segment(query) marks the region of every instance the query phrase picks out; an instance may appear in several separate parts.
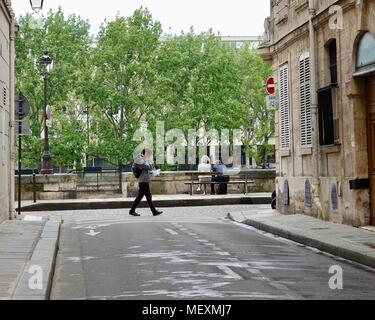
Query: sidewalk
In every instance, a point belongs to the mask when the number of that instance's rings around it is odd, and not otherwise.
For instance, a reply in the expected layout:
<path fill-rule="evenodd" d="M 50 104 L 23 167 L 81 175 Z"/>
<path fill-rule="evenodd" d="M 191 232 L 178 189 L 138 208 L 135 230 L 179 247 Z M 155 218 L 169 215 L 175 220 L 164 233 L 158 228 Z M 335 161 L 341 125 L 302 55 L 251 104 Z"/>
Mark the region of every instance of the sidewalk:
<path fill-rule="evenodd" d="M 185 194 L 175 195 L 154 195 L 153 200 L 156 207 L 172 207 L 207 206 L 246 204 L 253 205 L 266 204 L 271 204 L 271 193 L 253 193 L 246 195 L 240 194 L 218 195 L 195 195 L 193 196 Z M 112 199 L 83 199 L 61 200 L 42 200 L 35 203 L 31 201 L 26 201 L 22 202 L 22 212 L 29 212 L 52 211 L 83 210 L 110 209 L 130 209 L 135 198 L 114 198 Z M 140 205 L 141 209 L 147 207 L 147 204 L 144 200 Z"/>
<path fill-rule="evenodd" d="M 20 300 L 43 300 L 48 298 L 53 271 L 53 265 L 57 249 L 60 222 L 51 220 L 47 221 L 25 221 L 31 217 L 29 215 L 26 220 L 3 221 L 0 225 L 0 300 L 9 300 L 13 299 Z M 31 290 L 29 287 L 29 281 L 33 274 L 29 274 L 30 266 L 40 266 L 43 275 L 42 284 L 42 289 L 38 290 Z"/>
<path fill-rule="evenodd" d="M 294 215 L 282 215 L 276 211 L 271 210 L 260 210 L 252 212 L 243 212 L 231 213 L 232 218 L 238 222 L 244 223 L 255 228 L 302 244 L 306 246 L 316 248 L 324 252 L 349 260 L 374 268 L 375 268 L 375 232 L 367 230 L 344 225 L 336 224 L 300 214 Z"/>

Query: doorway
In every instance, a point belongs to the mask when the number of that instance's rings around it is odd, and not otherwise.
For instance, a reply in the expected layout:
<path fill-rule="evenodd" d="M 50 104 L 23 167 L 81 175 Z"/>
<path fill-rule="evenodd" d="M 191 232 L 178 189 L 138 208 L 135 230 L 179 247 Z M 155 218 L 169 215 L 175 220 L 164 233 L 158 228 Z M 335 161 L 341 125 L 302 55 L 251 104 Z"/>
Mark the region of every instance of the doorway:
<path fill-rule="evenodd" d="M 370 186 L 371 216 L 371 225 L 375 227 L 375 75 L 366 79 L 367 85 L 367 114 L 368 144 L 369 169 Z"/>

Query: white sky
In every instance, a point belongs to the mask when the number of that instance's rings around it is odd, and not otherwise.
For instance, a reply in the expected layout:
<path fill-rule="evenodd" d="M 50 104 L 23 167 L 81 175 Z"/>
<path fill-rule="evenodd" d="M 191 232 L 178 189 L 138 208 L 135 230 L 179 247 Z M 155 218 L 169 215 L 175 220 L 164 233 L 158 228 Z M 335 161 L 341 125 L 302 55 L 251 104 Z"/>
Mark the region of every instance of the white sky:
<path fill-rule="evenodd" d="M 85 19 L 89 20 L 92 27 L 92 32 L 96 33 L 100 25 L 105 19 L 110 20 L 114 19 L 117 12 L 125 16 L 131 15 L 135 10 L 141 6 L 148 8 L 152 14 L 154 19 L 160 21 L 162 24 L 164 32 L 171 33 L 179 33 L 183 30 L 189 32 L 190 26 L 194 27 L 195 32 L 207 31 L 210 27 L 216 32 L 220 31 L 221 35 L 242 36 L 258 36 L 263 34 L 264 19 L 269 15 L 269 0 L 127 0 L 123 1 L 119 0 L 44 0 L 44 6 L 43 11 L 39 14 L 46 14 L 51 7 L 55 11 L 60 5 L 64 13 L 69 14 L 74 13 Z M 32 11 L 30 5 L 29 0 L 12 0 L 13 7 L 16 15 L 25 14 Z"/>

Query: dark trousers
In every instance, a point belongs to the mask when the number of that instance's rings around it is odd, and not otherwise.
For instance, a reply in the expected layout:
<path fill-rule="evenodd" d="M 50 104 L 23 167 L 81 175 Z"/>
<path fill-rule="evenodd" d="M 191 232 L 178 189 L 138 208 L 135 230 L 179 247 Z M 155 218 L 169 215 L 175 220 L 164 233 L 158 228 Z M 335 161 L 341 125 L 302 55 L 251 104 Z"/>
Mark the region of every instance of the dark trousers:
<path fill-rule="evenodd" d="M 147 201 L 150 208 L 153 213 L 154 211 L 155 213 L 156 209 L 153 204 L 152 199 L 152 195 L 150 189 L 149 183 L 140 183 L 139 186 L 139 190 L 138 195 L 134 202 L 132 207 L 131 212 L 134 212 L 142 200 L 145 195 L 147 200 Z"/>
<path fill-rule="evenodd" d="M 230 177 L 228 176 L 218 176 L 212 178 L 212 182 L 222 182 L 220 185 L 219 183 L 218 192 L 217 194 L 227 194 L 227 184 L 230 180 Z M 215 194 L 215 185 L 211 185 L 211 194 Z"/>

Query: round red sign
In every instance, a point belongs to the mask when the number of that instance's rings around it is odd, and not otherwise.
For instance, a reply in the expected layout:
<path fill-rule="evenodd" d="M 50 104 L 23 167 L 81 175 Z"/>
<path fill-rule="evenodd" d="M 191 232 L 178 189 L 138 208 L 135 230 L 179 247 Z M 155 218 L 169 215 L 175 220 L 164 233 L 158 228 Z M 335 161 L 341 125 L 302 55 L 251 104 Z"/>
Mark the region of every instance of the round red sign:
<path fill-rule="evenodd" d="M 271 77 L 267 79 L 266 85 L 266 89 L 268 94 L 273 95 L 275 94 L 275 82 L 273 77 Z"/>

